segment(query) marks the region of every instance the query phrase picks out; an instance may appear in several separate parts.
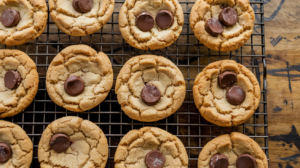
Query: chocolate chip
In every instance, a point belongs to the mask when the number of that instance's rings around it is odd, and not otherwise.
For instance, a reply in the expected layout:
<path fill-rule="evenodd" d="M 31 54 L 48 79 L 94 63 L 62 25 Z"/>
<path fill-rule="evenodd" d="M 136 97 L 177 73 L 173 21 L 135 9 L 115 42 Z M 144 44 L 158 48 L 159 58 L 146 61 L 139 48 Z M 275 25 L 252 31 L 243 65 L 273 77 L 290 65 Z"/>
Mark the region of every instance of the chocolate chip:
<path fill-rule="evenodd" d="M 72 5 L 75 10 L 81 13 L 86 13 L 90 11 L 91 11 L 91 10 L 93 7 L 93 0 L 73 0 L 73 1 Z"/>
<path fill-rule="evenodd" d="M 230 7 L 227 7 L 223 9 L 219 15 L 219 21 L 223 24 L 227 26 L 231 26 L 235 25 L 238 20 L 238 14 L 236 10 Z"/>
<path fill-rule="evenodd" d="M 231 86 L 236 82 L 237 82 L 237 78 L 235 73 L 227 71 L 224 72 L 220 74 L 219 73 L 218 80 L 219 86 L 222 88 L 230 87 Z"/>
<path fill-rule="evenodd" d="M 166 29 L 170 27 L 173 23 L 174 21 L 174 17 L 172 13 L 173 12 L 171 12 L 167 10 L 162 10 L 158 12 L 155 19 L 157 26 L 161 28 L 162 29 Z"/>
<path fill-rule="evenodd" d="M 14 89 L 18 88 L 18 87 L 20 84 L 22 80 L 21 76 L 18 71 L 10 71 L 6 72 L 4 79 L 5 85 L 8 89 Z"/>
<path fill-rule="evenodd" d="M 0 163 L 4 163 L 11 158 L 12 154 L 11 148 L 10 147 L 7 143 L 1 142 L 0 145 Z"/>
<path fill-rule="evenodd" d="M 221 154 L 217 154 L 215 155 L 212 157 L 211 157 L 209 165 L 210 168 L 228 168 L 229 164 L 228 158 L 225 156 Z"/>
<path fill-rule="evenodd" d="M 13 9 L 7 8 L 9 9 L 6 9 L 2 12 L 1 17 L 2 18 L 0 18 L 3 25 L 7 27 L 11 27 L 15 26 L 19 23 L 20 19 L 20 15 L 19 12 Z"/>
<path fill-rule="evenodd" d="M 82 79 L 76 76 L 71 76 L 68 78 L 67 79 L 64 84 L 64 88 L 67 93 L 72 96 L 76 96 L 80 94 L 84 91 L 85 85 L 84 87 L 84 83 Z"/>
<path fill-rule="evenodd" d="M 71 141 L 69 137 L 65 134 L 59 133 L 55 134 L 54 134 L 51 138 L 49 143 L 51 148 L 52 149 L 57 152 L 59 153 L 62 152 L 66 151 L 70 146 L 71 145 Z"/>
<path fill-rule="evenodd" d="M 148 12 L 144 12 L 140 14 L 139 14 L 136 19 L 136 25 L 140 30 L 145 32 L 149 31 L 153 28 L 154 24 L 154 20 L 153 16 L 149 13 Z"/>
<path fill-rule="evenodd" d="M 255 168 L 256 166 L 256 161 L 254 157 L 248 154 L 244 154 L 240 156 L 239 156 L 236 161 L 236 168 Z"/>
<path fill-rule="evenodd" d="M 145 162 L 148 168 L 162 168 L 164 166 L 165 162 L 165 156 L 159 151 L 156 150 L 148 152 L 146 156 L 145 157 Z"/>
<path fill-rule="evenodd" d="M 223 26 L 219 21 L 218 19 L 212 18 L 208 20 L 205 24 L 205 30 L 211 35 L 215 37 L 216 37 L 224 31 Z"/>
<path fill-rule="evenodd" d="M 244 101 L 246 97 L 246 95 L 244 91 L 241 87 L 237 86 L 232 86 L 231 88 L 227 90 L 226 94 L 226 98 L 229 103 L 233 105 L 238 105 L 244 102 Z"/>
<path fill-rule="evenodd" d="M 148 105 L 155 105 L 160 100 L 161 94 L 160 90 L 157 87 L 150 83 L 146 83 L 144 88 L 143 89 L 141 93 L 141 97 L 144 103 Z"/>

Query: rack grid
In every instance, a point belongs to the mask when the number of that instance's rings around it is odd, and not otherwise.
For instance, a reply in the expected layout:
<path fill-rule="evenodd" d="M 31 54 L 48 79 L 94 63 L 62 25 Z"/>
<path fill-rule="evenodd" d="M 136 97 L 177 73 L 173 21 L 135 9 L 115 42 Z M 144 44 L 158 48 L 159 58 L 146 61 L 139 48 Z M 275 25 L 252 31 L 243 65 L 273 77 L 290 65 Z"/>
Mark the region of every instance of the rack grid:
<path fill-rule="evenodd" d="M 114 168 L 114 163 L 113 158 L 120 139 L 129 131 L 133 129 L 138 129 L 145 126 L 155 126 L 163 129 L 179 137 L 185 146 L 189 157 L 189 167 L 193 168 L 197 168 L 198 155 L 205 144 L 212 139 L 222 134 L 229 133 L 235 131 L 243 133 L 254 139 L 261 147 L 268 156 L 268 132 L 267 109 L 266 74 L 265 49 L 264 20 L 264 7 L 263 0 L 249 0 L 255 12 L 256 19 L 253 33 L 247 43 L 241 48 L 235 51 L 229 52 L 220 52 L 210 50 L 203 45 L 199 43 L 189 25 L 189 21 L 190 11 L 196 0 L 179 0 L 184 12 L 184 24 L 182 33 L 176 42 L 167 48 L 151 51 L 145 51 L 136 49 L 132 47 L 124 41 L 119 30 L 118 19 L 119 11 L 125 0 L 116 0 L 115 4 L 115 8 L 111 18 L 103 28 L 94 34 L 82 37 L 76 37 L 65 34 L 56 27 L 49 14 L 47 26 L 42 35 L 36 39 L 29 42 L 23 45 L 11 47 L 0 45 L 0 48 L 17 49 L 27 53 L 35 62 L 37 66 L 40 80 L 38 92 L 33 102 L 24 111 L 13 117 L 4 119 L 13 122 L 21 126 L 26 132 L 31 139 L 34 145 L 33 160 L 31 167 L 36 168 L 40 167 L 37 156 L 38 144 L 43 130 L 53 121 L 64 116 L 78 116 L 91 121 L 98 125 L 103 131 L 107 137 L 109 145 L 109 159 L 106 165 L 107 168 Z M 119 71 L 127 60 L 134 56 L 145 54 L 152 54 L 165 56 L 178 66 L 184 75 L 186 83 L 186 96 L 183 104 L 179 110 L 168 118 L 156 122 L 146 123 L 133 120 L 121 111 L 121 108 L 117 101 L 114 86 L 105 100 L 101 104 L 89 111 L 80 113 L 76 113 L 70 112 L 52 102 L 47 93 L 45 83 L 47 69 L 53 58 L 63 49 L 68 46 L 77 44 L 86 44 L 98 51 L 102 51 L 108 55 L 112 63 L 114 74 L 114 84 Z M 242 125 L 231 127 L 220 127 L 207 122 L 200 114 L 194 104 L 192 90 L 195 77 L 207 64 L 222 59 L 232 59 L 244 65 L 251 70 L 256 75 L 261 87 L 261 98 L 259 107 L 249 121 Z"/>

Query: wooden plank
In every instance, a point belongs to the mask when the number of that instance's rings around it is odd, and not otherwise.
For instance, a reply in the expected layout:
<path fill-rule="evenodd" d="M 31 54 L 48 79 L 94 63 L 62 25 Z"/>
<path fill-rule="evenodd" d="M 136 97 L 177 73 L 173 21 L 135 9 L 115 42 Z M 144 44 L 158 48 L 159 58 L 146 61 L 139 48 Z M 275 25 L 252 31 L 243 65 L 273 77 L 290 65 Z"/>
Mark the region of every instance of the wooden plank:
<path fill-rule="evenodd" d="M 269 149 L 270 168 L 295 168 L 300 166 L 299 162 L 300 160 L 300 136 L 299 138 L 300 128 L 299 102 L 300 72 L 299 46 L 300 38 L 300 32 L 299 25 L 300 21 L 299 10 L 300 3 L 296 0 L 265 0 L 265 13 L 264 17 L 265 25 L 265 35 L 268 75 L 267 79 L 268 91 L 268 110 L 269 132 Z"/>

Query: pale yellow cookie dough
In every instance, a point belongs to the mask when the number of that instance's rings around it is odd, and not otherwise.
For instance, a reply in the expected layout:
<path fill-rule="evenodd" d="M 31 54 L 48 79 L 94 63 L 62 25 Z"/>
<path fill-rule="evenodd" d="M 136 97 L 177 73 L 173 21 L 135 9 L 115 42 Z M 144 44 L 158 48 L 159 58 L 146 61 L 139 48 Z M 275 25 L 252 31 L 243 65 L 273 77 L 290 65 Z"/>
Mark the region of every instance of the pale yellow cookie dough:
<path fill-rule="evenodd" d="M 198 168 L 209 168 L 210 158 L 216 154 L 220 154 L 224 155 L 228 158 L 229 164 L 229 168 L 235 168 L 236 159 L 241 155 L 244 154 L 248 154 L 252 155 L 255 159 L 257 164 L 256 168 L 268 168 L 268 162 L 267 158 L 265 154 L 258 144 L 252 139 L 245 135 L 237 132 L 232 132 L 231 134 L 227 134 L 219 136 L 220 137 L 215 138 L 206 144 L 201 151 L 201 152 L 198 159 Z"/>
<path fill-rule="evenodd" d="M 78 117 L 68 116 L 56 120 L 51 123 L 44 131 L 40 140 L 38 148 L 38 157 L 40 164 L 41 168 L 93 168 L 104 168 L 106 164 L 108 156 L 108 147 L 107 140 L 104 134 L 100 128 L 96 125 L 88 120 L 84 120 Z M 49 143 L 52 136 L 57 133 L 61 133 L 65 134 L 69 136 L 72 142 L 71 146 L 64 152 L 58 153 L 51 149 Z"/>
<path fill-rule="evenodd" d="M 73 0 L 49 0 L 49 5 L 51 18 L 60 30 L 67 34 L 74 36 L 83 36 L 95 33 L 100 29 L 107 23 L 111 16 L 113 12 L 114 8 L 114 0 L 93 0 L 94 4 L 90 12 L 84 13 L 77 12 L 72 6 Z"/>
<path fill-rule="evenodd" d="M 0 3 L 0 15 L 5 9 L 9 8 L 14 9 L 18 11 L 20 15 L 20 19 L 19 23 L 15 26 L 11 27 L 5 27 L 0 21 L 0 43 L 10 46 L 15 45 L 19 45 L 23 44 L 40 36 L 44 30 L 46 26 L 48 17 L 47 5 L 45 0 L 2 0 Z"/>
<path fill-rule="evenodd" d="M 167 117 L 176 112 L 184 101 L 186 88 L 184 78 L 181 72 L 176 65 L 169 60 L 161 56 L 149 55 L 143 55 L 134 57 L 127 61 L 121 70 L 117 78 L 115 90 L 119 104 L 120 104 L 122 109 L 130 118 L 141 121 L 148 122 L 156 121 Z M 151 106 L 147 105 L 142 101 L 141 96 L 141 92 L 144 87 L 146 82 L 150 83 L 154 85 L 159 89 L 161 93 L 161 97 L 157 104 Z"/>
<path fill-rule="evenodd" d="M 213 50 L 219 51 L 230 51 L 235 50 L 243 46 L 247 42 L 251 35 L 253 30 L 255 17 L 254 12 L 248 0 L 197 0 L 194 5 L 191 11 L 190 18 L 190 26 L 198 40 L 202 43 L 207 47 Z M 219 14 L 222 10 L 219 6 L 224 4 L 235 9 L 237 11 L 239 18 L 237 23 L 231 27 L 223 26 L 224 32 L 216 37 L 214 37 L 207 33 L 204 26 L 207 20 L 211 18 L 215 18 L 218 19 Z"/>
<path fill-rule="evenodd" d="M 243 123 L 247 121 L 253 114 L 257 108 L 259 104 L 260 98 L 260 87 L 258 82 L 254 74 L 248 69 L 244 65 L 239 64 L 232 60 L 222 60 L 210 64 L 205 67 L 197 76 L 194 83 L 193 90 L 193 94 L 195 103 L 201 114 L 206 120 L 220 126 L 229 126 L 238 125 Z M 237 81 L 236 85 L 241 87 L 246 93 L 246 98 L 242 104 L 238 105 L 233 105 L 226 101 L 226 89 L 221 88 L 218 83 L 218 75 L 225 71 L 229 71 L 233 72 L 237 74 Z"/>
<path fill-rule="evenodd" d="M 147 153 L 153 150 L 157 150 L 164 154 L 165 158 L 164 168 L 188 168 L 188 157 L 184 146 L 180 140 L 175 136 L 161 129 L 154 127 L 144 127 L 139 130 L 133 130 L 129 132 L 124 136 L 119 144 L 114 157 L 115 164 L 115 168 L 147 168 L 145 161 L 145 157 Z"/>
<path fill-rule="evenodd" d="M 31 164 L 33 155 L 33 146 L 32 142 L 23 129 L 19 126 L 13 123 L 7 121 L 1 120 L 0 121 L 0 142 L 8 143 L 6 144 L 10 145 L 10 147 L 12 151 L 12 155 L 11 159 L 10 159 L 4 163 L 0 163 L 0 168 L 29 168 Z"/>
<path fill-rule="evenodd" d="M 25 109 L 33 100 L 36 94 L 38 89 L 39 77 L 37 72 L 37 68 L 35 64 L 31 58 L 23 52 L 18 50 L 11 50 L 5 49 L 0 51 L 0 118 L 3 118 L 13 116 L 19 113 Z M 7 88 L 5 85 L 4 78 L 7 71 L 10 70 L 18 71 L 21 76 L 22 80 L 18 88 L 12 90 Z"/>
<path fill-rule="evenodd" d="M 107 55 L 102 52 L 97 53 L 96 51 L 88 46 L 84 45 L 74 45 L 68 47 L 64 49 L 54 58 L 49 67 L 47 72 L 46 81 L 46 85 L 47 91 L 50 97 L 56 104 L 65 108 L 71 111 L 82 112 L 91 109 L 96 106 L 100 104 L 107 96 L 112 86 L 113 82 L 113 74 L 112 65 Z M 64 88 L 64 81 L 70 76 L 78 76 L 83 80 L 85 87 L 84 91 L 80 94 L 76 96 L 71 96 L 67 94 Z"/>
<path fill-rule="evenodd" d="M 126 0 L 121 9 L 119 15 L 119 26 L 121 33 L 123 37 L 126 41 L 128 43 L 132 46 L 139 49 L 146 50 L 150 49 L 151 50 L 160 49 L 169 46 L 176 41 L 182 31 L 182 27 L 184 23 L 184 18 L 182 8 L 180 4 L 179 4 L 177 0 Z M 172 26 L 162 31 L 155 23 L 152 29 L 148 32 L 144 32 L 137 28 L 136 23 L 136 18 L 140 13 L 145 12 L 151 13 L 154 18 L 159 11 L 164 9 L 169 11 L 173 13 L 174 18 L 174 22 Z"/>

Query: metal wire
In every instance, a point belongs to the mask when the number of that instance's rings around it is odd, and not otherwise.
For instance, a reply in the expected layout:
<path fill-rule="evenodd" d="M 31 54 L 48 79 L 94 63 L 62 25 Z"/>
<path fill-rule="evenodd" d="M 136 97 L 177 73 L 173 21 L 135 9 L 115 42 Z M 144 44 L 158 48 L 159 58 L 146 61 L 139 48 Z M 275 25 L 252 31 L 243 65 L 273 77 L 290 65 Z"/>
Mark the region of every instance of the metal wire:
<path fill-rule="evenodd" d="M 152 51 L 144 51 L 133 48 L 124 41 L 120 33 L 118 23 L 118 18 L 119 10 L 124 1 L 118 0 L 115 3 L 115 10 L 109 22 L 99 31 L 91 35 L 83 37 L 73 37 L 65 34 L 59 30 L 49 16 L 46 29 L 40 37 L 24 45 L 12 47 L 1 45 L 0 48 L 7 48 L 18 49 L 24 51 L 34 60 L 37 65 L 40 80 L 38 92 L 34 100 L 28 108 L 21 113 L 13 117 L 4 119 L 20 125 L 27 133 L 31 139 L 34 145 L 34 153 L 32 165 L 35 168 L 40 167 L 37 157 L 38 145 L 41 135 L 46 126 L 56 119 L 64 116 L 75 115 L 91 121 L 98 125 L 104 132 L 107 137 L 109 145 L 109 158 L 106 167 L 114 167 L 113 158 L 120 139 L 129 131 L 133 129 L 138 129 L 145 126 L 155 126 L 163 129 L 179 137 L 185 146 L 189 157 L 189 167 L 196 168 L 199 153 L 206 143 L 219 135 L 236 131 L 243 133 L 254 139 L 262 148 L 268 156 L 268 134 L 267 111 L 266 78 L 265 45 L 264 24 L 263 17 L 264 13 L 263 4 L 263 0 L 251 0 L 251 4 L 255 11 L 256 20 L 254 30 L 248 42 L 241 48 L 235 51 L 229 52 L 218 52 L 210 50 L 198 42 L 189 26 L 189 18 L 190 12 L 195 0 L 179 0 L 184 12 L 184 26 L 181 35 L 173 45 L 164 49 Z M 104 102 L 98 106 L 86 112 L 80 113 L 67 112 L 64 108 L 58 106 L 52 102 L 47 93 L 45 85 L 45 78 L 48 67 L 55 55 L 61 51 L 65 47 L 76 44 L 85 44 L 90 46 L 96 50 L 105 52 L 110 58 L 113 65 L 114 75 L 114 80 L 125 62 L 130 58 L 137 55 L 146 54 L 151 54 L 162 55 L 174 62 L 181 69 L 186 81 L 187 91 L 185 100 L 181 108 L 173 115 L 165 119 L 151 123 L 144 123 L 133 120 L 123 113 L 114 93 L 114 86 Z M 213 125 L 202 118 L 194 104 L 192 92 L 193 83 L 196 76 L 207 64 L 222 59 L 232 59 L 248 67 L 257 77 L 261 87 L 261 99 L 259 107 L 249 121 L 242 125 L 233 127 L 221 127 Z"/>

